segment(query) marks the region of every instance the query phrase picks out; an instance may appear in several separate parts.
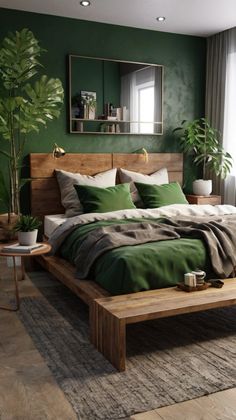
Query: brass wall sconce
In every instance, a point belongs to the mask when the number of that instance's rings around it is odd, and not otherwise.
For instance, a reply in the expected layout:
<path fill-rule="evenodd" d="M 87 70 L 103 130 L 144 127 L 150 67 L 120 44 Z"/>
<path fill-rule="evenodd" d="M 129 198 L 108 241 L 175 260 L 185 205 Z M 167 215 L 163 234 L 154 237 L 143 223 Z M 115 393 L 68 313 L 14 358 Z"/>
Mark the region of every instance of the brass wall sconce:
<path fill-rule="evenodd" d="M 60 158 L 66 154 L 65 150 L 59 146 L 58 147 L 57 143 L 54 143 L 53 150 L 52 152 L 53 158 Z"/>
<path fill-rule="evenodd" d="M 147 150 L 145 148 L 142 148 L 135 150 L 133 153 L 143 154 L 145 162 L 146 163 L 148 162 L 149 158 Z"/>

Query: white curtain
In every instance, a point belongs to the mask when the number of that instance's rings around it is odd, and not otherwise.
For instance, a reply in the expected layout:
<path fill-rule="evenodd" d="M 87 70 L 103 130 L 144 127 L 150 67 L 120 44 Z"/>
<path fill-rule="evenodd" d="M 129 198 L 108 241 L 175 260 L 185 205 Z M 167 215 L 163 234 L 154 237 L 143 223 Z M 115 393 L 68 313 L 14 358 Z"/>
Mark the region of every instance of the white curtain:
<path fill-rule="evenodd" d="M 233 156 L 234 162 L 232 170 L 230 174 L 224 182 L 221 182 L 219 178 L 213 176 L 213 183 L 214 193 L 221 194 L 225 203 L 236 205 L 236 28 L 233 28 L 208 38 L 207 41 L 207 60 L 206 83 L 206 115 L 214 127 L 219 130 L 222 135 L 222 146 Z"/>
<path fill-rule="evenodd" d="M 228 38 L 228 30 L 207 38 L 207 51 L 206 74 L 206 90 L 205 113 L 211 124 L 215 128 L 222 134 L 224 125 L 225 99 L 226 64 L 227 62 Z M 207 177 L 213 181 L 213 193 L 223 195 L 223 185 L 219 178 L 209 171 L 207 171 Z"/>
<path fill-rule="evenodd" d="M 226 150 L 232 155 L 234 161 L 232 169 L 230 174 L 225 181 L 224 186 L 224 199 L 225 203 L 235 205 L 236 203 L 236 27 L 228 31 L 228 49 L 227 53 L 226 74 L 225 97 L 224 129 L 223 132 L 223 145 Z"/>

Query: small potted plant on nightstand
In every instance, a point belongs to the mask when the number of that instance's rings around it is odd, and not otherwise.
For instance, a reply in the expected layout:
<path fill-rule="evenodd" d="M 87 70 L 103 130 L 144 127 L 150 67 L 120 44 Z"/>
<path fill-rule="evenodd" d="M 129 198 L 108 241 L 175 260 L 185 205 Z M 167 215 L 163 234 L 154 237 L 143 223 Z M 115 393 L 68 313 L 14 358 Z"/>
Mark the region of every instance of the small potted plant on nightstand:
<path fill-rule="evenodd" d="M 42 223 L 41 222 L 38 218 L 28 215 L 21 215 L 20 217 L 15 224 L 14 229 L 14 230 L 18 232 L 18 240 L 20 244 L 21 245 L 25 245 L 29 246 L 35 244 L 37 240 L 38 230 Z"/>
<path fill-rule="evenodd" d="M 206 196 L 211 194 L 212 190 L 212 179 L 206 179 L 206 170 L 208 169 L 217 176 L 224 180 L 230 171 L 232 164 L 232 158 L 230 154 L 224 150 L 219 141 L 220 135 L 219 131 L 211 127 L 208 120 L 205 117 L 189 122 L 185 120 L 181 122 L 181 127 L 177 127 L 174 132 L 180 131 L 181 133 L 179 140 L 184 153 L 193 153 L 194 155 L 193 162 L 197 165 L 202 165 L 203 169 L 203 179 L 200 179 L 193 182 L 193 194 Z"/>

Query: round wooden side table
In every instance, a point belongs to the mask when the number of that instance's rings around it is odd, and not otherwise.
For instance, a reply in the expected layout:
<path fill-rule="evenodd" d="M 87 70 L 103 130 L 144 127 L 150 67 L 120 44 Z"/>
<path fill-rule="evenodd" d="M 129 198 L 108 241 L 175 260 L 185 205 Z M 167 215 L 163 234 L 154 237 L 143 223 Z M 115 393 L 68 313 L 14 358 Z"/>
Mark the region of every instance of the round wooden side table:
<path fill-rule="evenodd" d="M 12 311 L 17 311 L 20 307 L 20 300 L 18 284 L 18 278 L 16 264 L 16 257 L 21 257 L 21 267 L 22 279 L 24 279 L 25 273 L 24 262 L 24 258 L 34 257 L 40 255 L 48 253 L 51 249 L 51 245 L 45 242 L 41 242 L 36 244 L 41 245 L 42 245 L 42 248 L 38 248 L 29 253 L 13 252 L 7 252 L 2 249 L 9 244 L 6 244 L 0 245 L 0 256 L 8 257 L 12 257 L 13 261 L 13 274 L 15 289 L 15 300 L 16 302 L 15 307 L 9 306 L 0 306 L 0 310 L 1 309 Z M 12 243 L 8 245 L 12 245 L 14 245 Z"/>

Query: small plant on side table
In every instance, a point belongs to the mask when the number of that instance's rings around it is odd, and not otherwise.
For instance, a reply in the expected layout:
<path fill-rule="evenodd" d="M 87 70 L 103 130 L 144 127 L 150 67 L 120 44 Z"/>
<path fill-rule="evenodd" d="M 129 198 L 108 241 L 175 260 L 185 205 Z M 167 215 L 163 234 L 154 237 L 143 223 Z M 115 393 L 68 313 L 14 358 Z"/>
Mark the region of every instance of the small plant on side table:
<path fill-rule="evenodd" d="M 21 215 L 15 224 L 14 229 L 14 230 L 18 232 L 18 238 L 20 245 L 31 245 L 35 244 L 37 240 L 38 228 L 41 226 L 42 222 L 37 218 L 30 215 Z"/>

